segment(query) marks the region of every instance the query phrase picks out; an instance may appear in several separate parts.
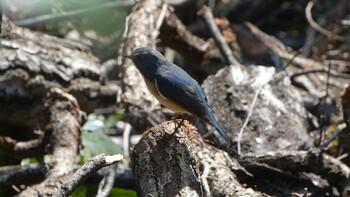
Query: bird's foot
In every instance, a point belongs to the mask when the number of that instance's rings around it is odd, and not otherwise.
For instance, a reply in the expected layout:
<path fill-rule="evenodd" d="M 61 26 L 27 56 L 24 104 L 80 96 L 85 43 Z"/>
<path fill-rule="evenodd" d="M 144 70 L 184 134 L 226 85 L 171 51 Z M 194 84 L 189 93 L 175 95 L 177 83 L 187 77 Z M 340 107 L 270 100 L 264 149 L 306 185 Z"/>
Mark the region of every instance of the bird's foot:
<path fill-rule="evenodd" d="M 174 131 L 171 135 L 176 137 L 179 138 L 187 138 L 185 137 L 189 138 L 188 132 L 189 134 L 191 130 L 191 125 L 186 119 L 182 119 L 180 120 L 178 119 L 174 121 L 175 127 Z M 179 135 L 176 135 L 176 133 L 179 133 Z"/>
<path fill-rule="evenodd" d="M 175 127 L 175 131 L 174 133 L 182 126 L 184 122 L 187 118 L 188 117 L 187 114 L 176 113 L 172 118 L 173 122 L 174 120 Z M 180 117 L 178 116 L 182 116 L 180 120 L 176 118 Z"/>
<path fill-rule="evenodd" d="M 194 128 L 193 127 L 188 120 L 190 117 L 190 116 L 186 114 L 177 113 L 172 117 L 172 121 L 173 120 L 175 125 L 175 129 L 172 135 L 174 135 L 178 132 L 179 132 L 182 125 L 185 129 L 185 134 L 186 136 L 192 144 L 193 139 L 194 140 L 196 140 L 201 144 L 202 150 L 204 145 L 204 144 L 201 138 Z M 181 118 L 179 119 L 178 119 L 179 117 Z M 181 117 L 179 116 L 183 116 Z"/>
<path fill-rule="evenodd" d="M 185 129 L 185 134 L 186 136 L 189 140 L 191 143 L 193 140 L 202 141 L 198 139 L 201 139 L 198 133 L 193 128 L 193 127 L 187 119 L 190 117 L 186 114 L 176 114 L 173 116 L 177 118 L 173 119 L 175 126 L 175 130 L 173 133 L 174 136 L 175 134 L 175 133 L 179 132 L 182 125 Z M 181 119 L 176 119 L 181 115 L 182 115 Z M 201 141 L 200 143 L 203 145 Z"/>

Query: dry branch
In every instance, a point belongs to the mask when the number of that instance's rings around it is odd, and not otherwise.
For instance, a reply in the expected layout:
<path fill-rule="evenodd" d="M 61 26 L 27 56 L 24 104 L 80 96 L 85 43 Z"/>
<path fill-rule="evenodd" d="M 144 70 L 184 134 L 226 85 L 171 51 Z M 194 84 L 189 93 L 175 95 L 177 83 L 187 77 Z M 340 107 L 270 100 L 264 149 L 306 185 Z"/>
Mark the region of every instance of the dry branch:
<path fill-rule="evenodd" d="M 187 59 L 196 62 L 200 62 L 203 60 L 209 46 L 206 41 L 192 34 L 182 22 L 174 13 L 168 12 L 164 21 L 160 29 L 160 33 L 159 37 L 162 41 L 162 43 L 174 49 L 182 55 Z"/>
<path fill-rule="evenodd" d="M 208 27 L 212 33 L 216 42 L 216 43 L 222 54 L 225 58 L 227 63 L 230 65 L 238 65 L 240 64 L 233 55 L 232 51 L 226 42 L 221 33 L 214 20 L 214 17 L 210 8 L 206 6 L 202 6 L 204 7 L 199 11 L 199 16 L 200 14 L 203 18 Z"/>
<path fill-rule="evenodd" d="M 2 196 L 6 196 L 10 194 L 14 195 L 15 194 L 19 192 L 13 193 L 13 188 L 17 186 L 24 185 L 26 184 L 29 185 L 40 182 L 44 179 L 46 174 L 48 170 L 47 166 L 40 164 L 34 164 L 30 165 L 26 165 L 6 166 L 0 167 L 0 195 Z"/>
<path fill-rule="evenodd" d="M 143 137 L 133 150 L 132 159 L 134 165 L 133 170 L 136 182 L 137 182 L 139 195 L 143 196 L 150 194 L 154 196 L 242 196 L 246 195 L 253 196 L 263 196 L 263 194 L 255 192 L 251 189 L 241 186 L 232 170 L 236 172 L 246 173 L 244 169 L 233 159 L 228 156 L 228 154 L 203 142 L 201 137 L 197 133 L 195 128 L 186 121 L 181 126 L 172 121 L 168 121 L 154 127 L 145 132 Z"/>
<path fill-rule="evenodd" d="M 307 151 L 286 151 L 270 152 L 265 154 L 253 155 L 252 154 L 244 156 L 240 159 L 240 163 L 250 172 L 254 174 L 256 179 L 263 178 L 263 179 L 272 174 L 280 174 L 274 176 L 275 178 L 281 175 L 286 179 L 289 177 L 300 181 L 299 182 L 306 177 L 302 177 L 302 173 L 313 173 L 328 181 L 330 187 L 335 187 L 339 192 L 343 192 L 348 183 L 350 172 L 350 168 L 348 167 L 340 161 L 316 149 L 311 149 Z M 272 183 L 273 178 L 269 179 Z"/>
<path fill-rule="evenodd" d="M 44 155 L 45 151 L 45 147 L 48 143 L 49 141 L 49 137 L 48 133 L 42 133 L 36 138 L 31 140 L 25 141 L 19 141 L 8 136 L 0 136 L 0 144 L 13 156 L 11 157 L 18 158 L 26 158 L 32 156 L 40 156 Z"/>
<path fill-rule="evenodd" d="M 350 129 L 350 84 L 348 84 L 347 89 L 346 87 L 342 94 L 341 99 L 342 106 L 343 116 L 344 121 L 349 129 Z"/>
<path fill-rule="evenodd" d="M 57 180 L 63 180 L 65 177 L 73 172 L 76 157 L 78 153 L 78 147 L 80 140 L 80 126 L 84 121 L 84 114 L 80 110 L 77 102 L 75 98 L 68 94 L 63 92 L 59 89 L 52 89 L 45 98 L 46 105 L 50 114 L 50 126 L 53 132 L 52 133 L 50 141 L 51 149 L 50 153 L 52 153 L 49 171 L 45 180 L 39 184 L 29 187 L 18 196 L 23 196 L 48 195 L 52 195 L 62 183 Z"/>
<path fill-rule="evenodd" d="M 45 179 L 45 176 L 48 172 L 48 166 L 41 164 L 33 164 L 29 165 L 22 165 L 8 166 L 0 167 L 0 195 L 3 196 L 13 192 L 7 191 L 11 188 L 16 187 L 22 185 L 31 185 L 40 182 Z M 132 171 L 127 168 L 127 169 L 121 165 L 118 165 L 118 169 L 113 169 L 115 170 L 114 182 L 113 186 L 121 188 L 130 189 L 136 189 L 133 180 Z M 102 168 L 94 174 L 88 177 L 84 182 L 85 185 L 96 185 L 106 177 L 110 172 L 110 170 L 106 168 Z M 78 170 L 82 166 L 74 166 L 74 171 Z"/>
<path fill-rule="evenodd" d="M 111 165 L 113 166 L 109 166 L 108 171 L 108 173 L 103 178 L 99 184 L 98 189 L 98 191 L 96 195 L 98 197 L 105 197 L 109 196 L 110 193 L 114 184 L 116 173 L 116 165 Z"/>
<path fill-rule="evenodd" d="M 90 159 L 79 169 L 74 173 L 66 183 L 62 184 L 62 185 L 59 189 L 53 196 L 56 197 L 61 197 L 70 195 L 74 190 L 77 187 L 85 180 L 94 173 L 101 168 L 106 166 L 111 165 L 122 160 L 123 156 L 121 155 L 103 155 L 103 154 L 94 157 Z"/>

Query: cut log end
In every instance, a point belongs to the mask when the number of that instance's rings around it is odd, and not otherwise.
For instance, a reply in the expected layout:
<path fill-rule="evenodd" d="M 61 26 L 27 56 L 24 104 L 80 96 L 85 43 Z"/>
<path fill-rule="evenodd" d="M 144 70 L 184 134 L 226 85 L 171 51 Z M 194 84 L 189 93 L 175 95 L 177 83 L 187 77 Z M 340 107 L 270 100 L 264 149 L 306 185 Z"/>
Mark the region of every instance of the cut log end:
<path fill-rule="evenodd" d="M 138 189 L 139 195 L 144 196 L 151 194 L 153 196 L 161 196 L 165 195 L 172 196 L 203 196 L 199 172 L 194 153 L 191 150 L 191 143 L 195 138 L 192 137 L 197 135 L 196 129 L 186 121 L 179 125 L 177 120 L 173 121 L 168 121 L 151 128 L 146 131 L 139 143 L 135 145 L 132 156 L 133 170 Z"/>

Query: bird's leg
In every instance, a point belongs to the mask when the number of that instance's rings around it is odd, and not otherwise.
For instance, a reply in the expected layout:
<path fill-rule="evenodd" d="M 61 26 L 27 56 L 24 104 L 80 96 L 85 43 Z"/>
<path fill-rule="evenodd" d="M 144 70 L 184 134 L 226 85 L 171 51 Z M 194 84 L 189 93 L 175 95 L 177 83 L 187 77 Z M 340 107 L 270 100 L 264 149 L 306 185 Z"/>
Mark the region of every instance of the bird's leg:
<path fill-rule="evenodd" d="M 181 113 L 175 113 L 173 117 L 172 116 L 171 121 L 172 119 L 175 125 L 175 127 L 174 125 L 175 129 L 173 133 L 174 135 L 175 133 L 178 128 L 177 121 L 176 121 L 179 116 L 181 116 Z"/>
<path fill-rule="evenodd" d="M 196 140 L 201 144 L 202 150 L 204 145 L 202 140 L 199 140 L 199 135 L 197 132 L 193 132 L 189 121 L 185 122 L 185 120 L 192 119 L 192 116 L 191 116 L 187 114 L 176 113 L 172 118 L 172 121 L 173 119 L 175 125 L 175 129 L 172 135 L 176 135 L 175 134 L 182 125 L 185 129 L 185 135 L 189 140 L 192 143 L 193 140 Z M 176 119 L 180 117 L 182 114 L 181 120 L 177 125 L 177 123 Z"/>
<path fill-rule="evenodd" d="M 175 134 L 184 122 L 188 116 L 185 114 L 177 113 L 173 116 L 172 120 L 174 121 L 175 127 L 175 132 L 174 130 L 173 135 Z M 178 124 L 177 121 L 176 121 L 179 116 L 181 116 L 182 115 L 181 120 Z"/>
<path fill-rule="evenodd" d="M 172 119 L 174 122 L 175 126 L 175 130 L 172 135 L 176 135 L 175 134 L 181 126 L 184 126 L 185 128 L 185 134 L 188 138 L 191 141 L 198 138 L 198 133 L 194 134 L 194 132 L 193 134 L 190 125 L 189 127 L 189 122 L 185 122 L 186 119 L 193 118 L 187 114 L 176 113 L 172 118 Z M 179 123 L 175 120 L 181 116 L 183 117 L 179 118 L 182 120 Z"/>
<path fill-rule="evenodd" d="M 188 119 L 193 117 L 186 114 L 182 114 L 182 117 L 180 123 L 179 122 L 177 126 L 175 122 L 174 121 L 175 125 L 175 132 L 174 130 L 173 135 L 177 132 L 180 127 L 183 126 L 185 129 L 185 136 L 192 142 L 193 139 L 197 140 L 203 145 L 201 141 L 199 140 L 198 139 L 199 134 L 197 132 L 193 132 L 192 129 L 191 125 L 189 121 L 185 122 L 185 120 L 189 120 Z"/>
<path fill-rule="evenodd" d="M 175 120 L 183 114 L 181 113 L 177 113 L 179 112 L 175 113 L 173 117 L 170 119 L 173 120 L 175 122 L 177 121 Z"/>
<path fill-rule="evenodd" d="M 179 126 L 181 126 L 183 123 L 187 118 L 188 117 L 187 114 L 183 114 L 180 122 L 178 125 Z"/>
<path fill-rule="evenodd" d="M 175 113 L 173 117 L 170 119 L 174 121 L 176 129 L 178 129 L 177 125 L 175 124 L 181 125 L 183 122 L 185 118 L 183 118 L 185 115 L 181 113 Z M 181 120 L 179 124 L 177 120 L 179 118 L 179 116 Z M 181 116 L 183 117 L 180 117 Z"/>

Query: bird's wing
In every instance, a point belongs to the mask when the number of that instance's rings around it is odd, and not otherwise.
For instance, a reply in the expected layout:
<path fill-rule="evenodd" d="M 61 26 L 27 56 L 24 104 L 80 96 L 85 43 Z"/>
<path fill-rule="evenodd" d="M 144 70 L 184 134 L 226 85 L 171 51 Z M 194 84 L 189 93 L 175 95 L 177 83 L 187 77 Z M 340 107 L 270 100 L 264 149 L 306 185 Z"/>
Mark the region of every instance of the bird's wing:
<path fill-rule="evenodd" d="M 197 116 L 202 117 L 207 114 L 206 108 L 208 107 L 204 99 L 204 96 L 200 87 L 197 82 L 193 79 L 186 73 L 184 74 L 182 70 L 181 71 L 171 72 L 163 72 L 160 74 L 156 75 L 155 83 L 160 95 L 165 98 L 172 101 L 186 110 L 190 113 Z"/>
<path fill-rule="evenodd" d="M 208 104 L 207 104 L 204 93 L 203 93 L 201 88 L 196 81 L 189 76 L 186 72 L 179 68 L 175 67 L 169 67 L 164 72 L 164 70 L 160 72 L 155 75 L 155 85 L 156 89 L 161 97 L 166 100 L 170 100 L 183 108 L 190 113 L 203 119 L 210 124 L 214 126 L 219 133 L 229 142 L 229 139 L 224 131 L 220 125 L 216 120 L 212 114 Z"/>

